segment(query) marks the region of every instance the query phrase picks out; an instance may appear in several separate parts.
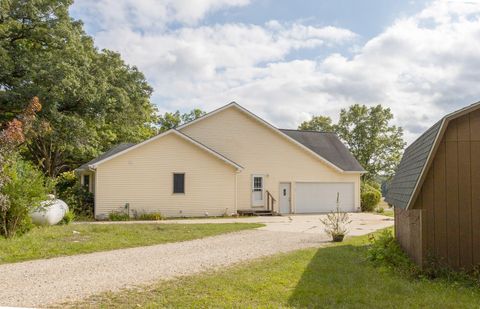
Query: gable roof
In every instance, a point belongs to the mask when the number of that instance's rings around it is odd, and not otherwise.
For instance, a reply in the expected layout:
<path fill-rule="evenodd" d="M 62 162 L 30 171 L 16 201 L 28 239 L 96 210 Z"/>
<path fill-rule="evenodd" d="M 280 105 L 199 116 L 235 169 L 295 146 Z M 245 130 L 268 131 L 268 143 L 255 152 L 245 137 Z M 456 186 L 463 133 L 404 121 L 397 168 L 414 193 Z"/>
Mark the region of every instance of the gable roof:
<path fill-rule="evenodd" d="M 242 170 L 244 168 L 242 166 L 229 159 L 225 156 L 201 143 L 186 135 L 174 129 L 172 129 L 157 135 L 138 144 L 129 144 L 132 146 L 126 147 L 126 146 L 122 149 L 118 146 L 108 151 L 97 158 L 83 165 L 76 170 L 80 170 L 95 169 L 99 165 L 125 153 L 168 135 L 173 134 L 202 149 L 214 156 L 218 158 L 228 164 L 234 167 L 238 170 Z"/>
<path fill-rule="evenodd" d="M 359 170 L 354 170 L 344 169 L 329 160 L 320 154 L 284 132 L 269 123 L 248 110 L 241 106 L 236 102 L 232 102 L 222 107 L 221 107 L 194 120 L 178 127 L 177 130 L 180 130 L 193 124 L 208 118 L 226 109 L 231 108 L 235 108 L 239 110 L 257 121 L 298 146 L 305 150 L 319 159 L 327 165 L 331 167 L 339 172 L 344 173 L 364 173 L 363 167 L 360 172 Z"/>
<path fill-rule="evenodd" d="M 304 145 L 316 153 L 345 171 L 350 171 L 365 172 L 364 168 L 359 163 L 347 148 L 340 140 L 336 134 L 328 132 L 308 131 L 285 129 L 280 129 L 280 131 Z"/>
<path fill-rule="evenodd" d="M 450 121 L 480 108 L 480 101 L 462 109 L 456 111 L 445 116 L 431 127 L 416 140 L 405 150 L 404 154 L 390 185 L 385 200 L 396 207 L 405 209 L 409 208 L 416 198 L 426 176 L 426 173 L 433 159 L 434 155 Z"/>

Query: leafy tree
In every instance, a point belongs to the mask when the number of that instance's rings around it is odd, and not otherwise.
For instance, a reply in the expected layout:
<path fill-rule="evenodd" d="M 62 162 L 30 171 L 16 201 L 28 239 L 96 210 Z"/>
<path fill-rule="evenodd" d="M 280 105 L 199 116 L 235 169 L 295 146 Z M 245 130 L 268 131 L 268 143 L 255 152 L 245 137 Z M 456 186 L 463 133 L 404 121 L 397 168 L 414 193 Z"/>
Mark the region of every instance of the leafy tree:
<path fill-rule="evenodd" d="M 160 132 L 163 132 L 173 128 L 175 128 L 183 124 L 194 120 L 206 114 L 205 112 L 199 109 L 194 109 L 187 113 L 182 114 L 178 111 L 173 113 L 169 112 L 164 113 L 163 115 L 159 116 L 158 123 Z"/>
<path fill-rule="evenodd" d="M 206 114 L 206 112 L 200 109 L 196 108 L 191 111 L 187 113 L 182 114 L 181 119 L 182 119 L 182 123 L 187 123 L 192 121 L 196 119 L 201 117 Z"/>
<path fill-rule="evenodd" d="M 323 132 L 334 132 L 335 128 L 330 117 L 326 116 L 312 116 L 311 120 L 302 122 L 298 128 L 301 130 L 307 130 Z"/>
<path fill-rule="evenodd" d="M 26 148 L 24 155 L 40 166 L 47 175 L 54 177 L 64 170 L 74 167 L 116 144 L 120 142 L 137 142 L 149 137 L 154 133 L 155 110 L 150 100 L 152 89 L 147 83 L 143 74 L 134 67 L 126 65 L 117 53 L 106 50 L 99 51 L 94 47 L 93 40 L 84 33 L 81 22 L 70 18 L 68 10 L 72 0 L 9 0 L 0 2 L 0 123 L 10 119 L 25 107 L 22 102 L 36 94 L 44 104 Z"/>
<path fill-rule="evenodd" d="M 28 106 L 21 115 L 7 123 L 4 129 L 0 131 L 0 235 L 10 238 L 28 231 L 31 227 L 29 214 L 31 210 L 39 206 L 41 201 L 45 199 L 48 192 L 52 187 L 51 182 L 47 181 L 42 173 L 37 170 L 33 165 L 23 160 L 18 154 L 18 147 L 25 142 L 25 136 L 32 128 L 32 124 L 35 119 L 37 113 L 41 108 L 38 98 L 34 97 L 30 102 Z"/>
<path fill-rule="evenodd" d="M 403 140 L 403 132 L 402 128 L 389 124 L 393 117 L 391 110 L 380 105 L 369 107 L 357 104 L 341 110 L 339 120 L 337 124 L 332 124 L 330 117 L 320 116 L 315 116 L 309 121 L 303 122 L 298 129 L 306 129 L 320 131 L 328 131 L 335 132 L 346 145 L 362 166 L 366 169 L 368 173 L 364 175 L 364 180 L 372 181 L 379 175 L 388 177 L 392 175 L 401 158 L 401 154 L 405 143 Z"/>
<path fill-rule="evenodd" d="M 364 178 L 368 180 L 373 180 L 376 175 L 384 175 L 388 176 L 393 175 L 396 167 L 400 161 L 402 152 L 405 145 L 403 138 L 403 128 L 388 124 L 393 118 L 390 108 L 384 108 L 380 105 L 371 107 L 355 104 L 348 109 L 341 109 L 339 121 L 336 127 L 336 131 L 340 137 L 347 145 L 350 150 L 360 163 L 368 172 Z"/>

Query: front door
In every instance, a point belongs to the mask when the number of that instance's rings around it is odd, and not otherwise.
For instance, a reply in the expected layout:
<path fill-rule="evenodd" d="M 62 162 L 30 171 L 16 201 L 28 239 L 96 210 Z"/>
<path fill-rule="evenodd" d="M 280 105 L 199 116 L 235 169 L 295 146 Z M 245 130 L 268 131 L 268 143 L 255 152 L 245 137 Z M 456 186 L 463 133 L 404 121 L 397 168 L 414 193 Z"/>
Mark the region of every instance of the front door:
<path fill-rule="evenodd" d="M 264 205 L 264 176 L 262 175 L 252 175 L 252 206 L 257 207 L 265 206 Z"/>
<path fill-rule="evenodd" d="M 289 183 L 280 183 L 279 191 L 280 195 L 279 200 L 279 210 L 281 214 L 287 214 L 291 213 L 291 184 Z"/>

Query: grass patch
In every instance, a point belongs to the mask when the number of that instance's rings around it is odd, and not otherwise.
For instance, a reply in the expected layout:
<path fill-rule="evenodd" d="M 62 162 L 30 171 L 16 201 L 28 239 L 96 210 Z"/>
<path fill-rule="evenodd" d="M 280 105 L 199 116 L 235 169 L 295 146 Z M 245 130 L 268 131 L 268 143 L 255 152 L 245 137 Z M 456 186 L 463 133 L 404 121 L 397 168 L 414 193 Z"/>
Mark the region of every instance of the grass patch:
<path fill-rule="evenodd" d="M 116 293 L 106 293 L 72 305 L 80 307 L 101 307 L 124 308 L 140 307 L 155 308 L 161 307 L 176 308 L 208 308 L 212 307 L 229 308 L 404 308 L 478 308 L 480 304 L 480 290 L 439 280 L 415 280 L 382 267 L 376 267 L 366 259 L 368 247 L 368 236 L 352 238 L 341 244 L 318 249 L 307 249 L 258 260 L 208 274 L 198 275 L 160 283 L 140 289 L 126 290 Z"/>
<path fill-rule="evenodd" d="M 392 209 L 386 209 L 381 213 L 378 214 L 386 216 L 391 217 L 393 218 L 394 216 L 394 210 Z"/>
<path fill-rule="evenodd" d="M 0 264 L 37 259 L 48 258 L 124 248 L 143 246 L 173 242 L 184 241 L 231 232 L 260 227 L 263 224 L 234 223 L 230 224 L 97 224 L 83 224 L 43 227 L 38 227 L 22 237 L 11 239 L 0 239 Z"/>

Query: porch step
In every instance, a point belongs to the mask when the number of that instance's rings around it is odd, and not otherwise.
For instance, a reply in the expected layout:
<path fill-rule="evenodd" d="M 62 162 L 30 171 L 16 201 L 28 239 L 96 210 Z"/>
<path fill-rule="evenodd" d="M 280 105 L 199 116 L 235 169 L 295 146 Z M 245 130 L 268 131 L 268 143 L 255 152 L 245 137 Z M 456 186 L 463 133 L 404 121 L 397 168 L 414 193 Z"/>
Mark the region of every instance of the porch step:
<path fill-rule="evenodd" d="M 241 216 L 273 216 L 274 214 L 274 212 L 270 210 L 255 210 L 249 209 L 247 210 L 238 210 L 237 213 Z"/>

